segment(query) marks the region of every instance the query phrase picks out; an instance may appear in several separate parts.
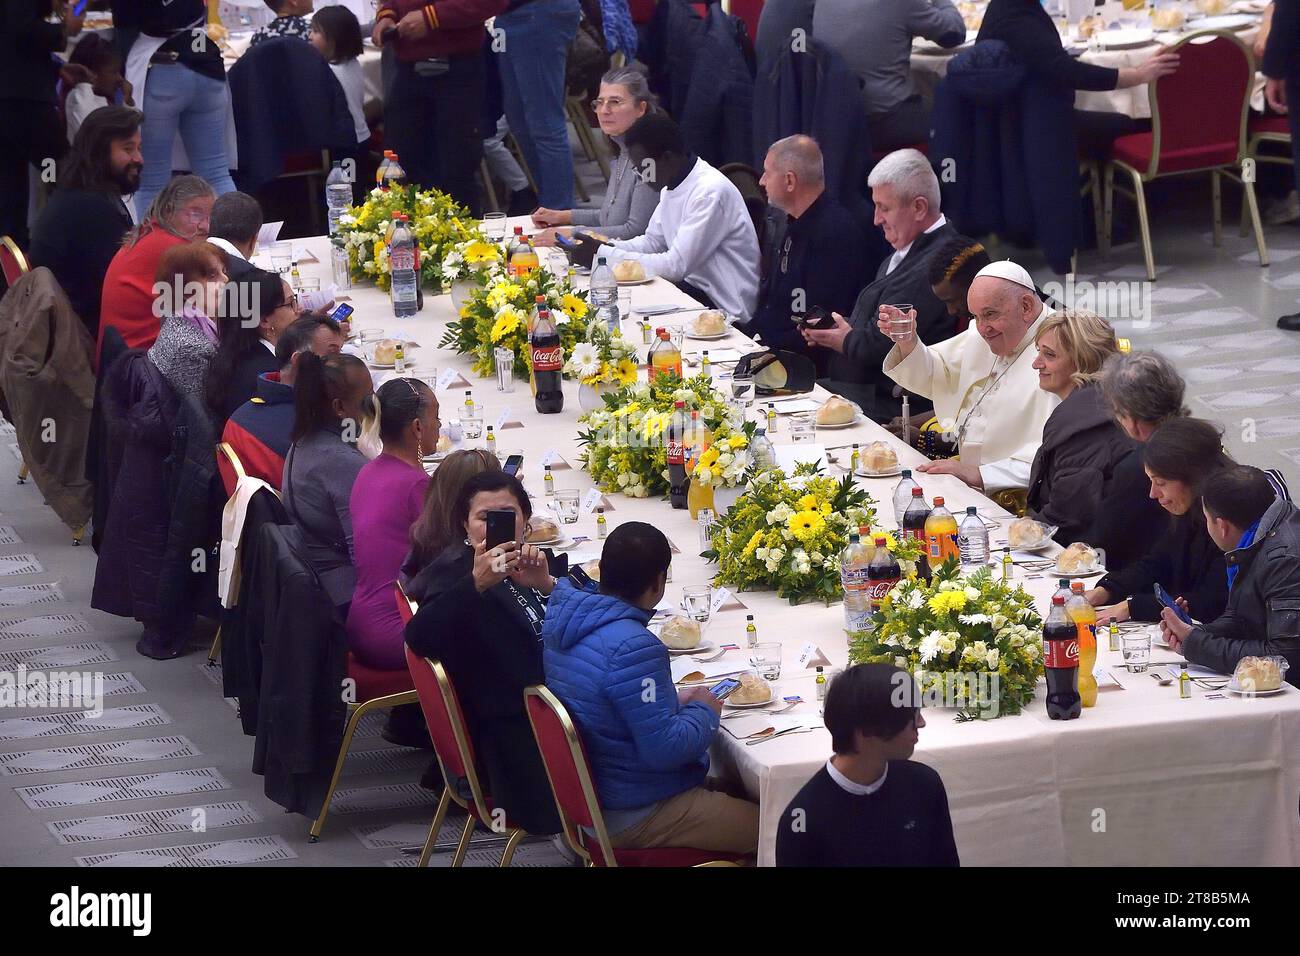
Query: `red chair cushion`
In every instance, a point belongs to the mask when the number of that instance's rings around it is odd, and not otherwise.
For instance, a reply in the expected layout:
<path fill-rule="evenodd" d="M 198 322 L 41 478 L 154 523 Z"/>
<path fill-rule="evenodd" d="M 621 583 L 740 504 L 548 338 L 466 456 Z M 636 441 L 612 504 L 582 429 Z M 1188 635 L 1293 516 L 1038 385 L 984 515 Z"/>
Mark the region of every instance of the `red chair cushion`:
<path fill-rule="evenodd" d="M 646 24 L 650 22 L 653 17 L 656 4 L 656 0 L 629 0 L 629 8 L 633 22 L 636 24 Z"/>
<path fill-rule="evenodd" d="M 1166 149 L 1162 151 L 1158 172 L 1162 174 L 1181 172 L 1217 166 L 1234 166 L 1237 158 L 1237 141 L 1225 143 L 1208 143 L 1180 149 Z M 1112 145 L 1112 158 L 1119 160 L 1144 173 L 1149 167 L 1153 143 L 1153 133 L 1139 133 L 1118 137 Z"/>
<path fill-rule="evenodd" d="M 741 862 L 746 858 L 742 855 L 690 848 L 667 847 L 648 849 L 615 849 L 615 858 L 619 866 L 634 867 L 691 867 L 703 863 L 721 860 Z M 604 859 L 597 840 L 591 839 L 587 848 L 597 866 L 605 866 Z"/>
<path fill-rule="evenodd" d="M 1248 130 L 1251 135 L 1265 133 L 1290 136 L 1290 130 L 1289 119 L 1285 116 L 1279 116 L 1269 115 L 1267 116 L 1252 116 L 1248 124 Z"/>
<path fill-rule="evenodd" d="M 367 667 L 359 663 L 349 651 L 347 659 L 347 676 L 354 681 L 356 686 L 356 703 L 362 703 L 380 697 L 412 691 L 415 689 L 409 669 L 393 670 L 379 670 Z"/>

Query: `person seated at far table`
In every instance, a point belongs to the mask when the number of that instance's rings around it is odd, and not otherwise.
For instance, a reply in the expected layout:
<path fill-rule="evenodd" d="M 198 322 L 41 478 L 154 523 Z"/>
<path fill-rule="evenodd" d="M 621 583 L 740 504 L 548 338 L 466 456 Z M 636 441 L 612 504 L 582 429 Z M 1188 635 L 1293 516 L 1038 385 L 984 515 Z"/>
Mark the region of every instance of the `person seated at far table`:
<path fill-rule="evenodd" d="M 1226 569 L 1223 554 L 1209 535 L 1198 504 L 1201 488 L 1212 475 L 1235 464 L 1222 448 L 1222 429 L 1208 421 L 1190 418 L 1174 418 L 1161 425 L 1149 438 L 1142 450 L 1144 468 L 1150 482 L 1150 494 L 1172 517 L 1165 533 L 1150 542 L 1146 555 L 1120 571 L 1106 574 L 1085 596 L 1098 610 L 1098 622 L 1159 621 L 1162 607 L 1152 588 L 1159 583 L 1172 598 L 1184 598 L 1189 613 L 1196 619 L 1210 621 L 1222 614 L 1227 602 Z"/>
<path fill-rule="evenodd" d="M 831 313 L 836 326 L 826 330 L 802 329 L 807 344 L 829 350 L 827 378 L 819 384 L 858 403 L 868 417 L 885 422 L 894 414 L 893 384 L 880 369 L 893 343 L 887 334 L 883 335 L 875 327 L 884 305 L 910 304 L 914 310 L 917 333 L 930 344 L 946 340 L 954 334 L 954 322 L 930 285 L 931 261 L 936 250 L 958 234 L 942 214 L 939 182 L 926 157 L 913 148 L 891 152 L 874 167 L 868 179 L 875 208 L 874 222 L 895 252 L 879 265 L 874 279 L 860 291 L 847 322 L 839 312 Z"/>
<path fill-rule="evenodd" d="M 290 445 L 294 419 L 294 385 L 298 355 L 309 350 L 320 357 L 339 352 L 344 342 L 338 323 L 327 316 L 309 313 L 297 318 L 281 335 L 275 346 L 275 357 L 280 370 L 259 375 L 255 394 L 229 417 L 221 434 L 221 441 L 230 445 L 240 460 L 247 475 L 265 481 L 279 492 L 283 474 L 284 459 Z M 218 467 L 228 496 L 234 493 L 236 482 L 235 472 L 224 455 L 218 454 Z"/>
<path fill-rule="evenodd" d="M 599 246 L 595 240 L 581 237 L 573 259 L 586 266 L 602 255 L 612 267 L 626 259 L 640 263 L 647 277 L 663 277 L 707 307 L 718 309 L 745 322 L 754 314 L 758 297 L 760 254 L 755 227 L 738 188 L 711 165 L 690 151 L 677 124 L 662 113 L 649 113 L 635 122 L 625 135 L 625 145 L 633 168 L 661 196 L 643 236 Z"/>
<path fill-rule="evenodd" d="M 1032 365 L 1038 372 L 1040 388 L 1062 399 L 1044 424 L 1043 440 L 1031 467 L 1027 498 L 1028 515 L 1058 528 L 1053 538 L 1064 547 L 1083 540 L 1093 525 L 1099 511 L 1106 508 L 1131 508 L 1134 503 L 1118 501 L 1115 488 L 1116 469 L 1137 444 L 1121 430 L 1095 381 L 1107 357 L 1120 353 L 1113 327 L 1094 313 L 1066 311 L 1053 314 L 1040 325 L 1035 340 L 1037 355 Z"/>
<path fill-rule="evenodd" d="M 1217 619 L 1196 626 L 1184 624 L 1170 608 L 1161 610 L 1161 631 L 1172 648 L 1191 662 L 1231 675 L 1242 658 L 1250 656 L 1281 656 L 1289 662 L 1286 681 L 1300 688 L 1300 514 L 1292 503 L 1278 496 L 1268 474 L 1250 466 L 1236 466 L 1219 471 L 1207 479 L 1202 490 L 1201 502 L 1207 532 L 1218 548 L 1226 553 L 1226 571 L 1229 591 L 1227 607 Z"/>
<path fill-rule="evenodd" d="M 908 391 L 928 397 L 935 402 L 935 415 L 947 433 L 955 436 L 960 460 L 940 460 L 917 466 L 922 473 L 953 474 L 974 488 L 989 493 L 1002 489 L 1027 488 L 1032 462 L 1041 444 L 1043 426 L 1060 399 L 1038 387 L 1038 376 L 1032 365 L 1035 351 L 1030 348 L 1043 321 L 1054 312 L 1040 300 L 1028 272 L 1011 261 L 999 261 L 982 268 L 972 283 L 967 297 L 976 321 L 961 334 L 932 346 L 919 341 L 913 329 L 901 334 L 884 360 L 884 372 Z M 898 309 L 883 307 L 877 325 L 886 334 Z"/>
<path fill-rule="evenodd" d="M 215 420 L 222 425 L 238 408 L 255 395 L 259 376 L 280 369 L 275 354 L 276 341 L 300 314 L 297 298 L 288 282 L 279 275 L 254 268 L 227 284 L 225 304 L 220 322 L 220 342 L 208 370 L 206 400 Z"/>
<path fill-rule="evenodd" d="M 249 43 L 250 47 L 266 40 L 281 37 L 295 37 L 307 41 L 309 33 L 309 24 L 305 16 L 314 11 L 314 0 L 265 0 L 266 6 L 276 13 L 276 19 L 255 31 Z"/>
<path fill-rule="evenodd" d="M 766 153 L 760 184 L 766 192 L 769 204 L 788 216 L 783 237 L 775 245 L 760 292 L 758 309 L 747 330 L 770 348 L 788 349 L 825 360 L 825 351 L 811 348 L 800 334 L 796 321 L 817 306 L 829 312 L 848 312 L 866 280 L 867 240 L 854 217 L 834 198 L 826 194 L 822 152 L 816 141 L 807 135 L 794 135 L 775 142 Z"/>
<path fill-rule="evenodd" d="M 259 233 L 263 225 L 264 214 L 256 197 L 236 191 L 219 196 L 213 204 L 209 222 L 207 241 L 221 249 L 227 258 L 226 272 L 232 281 L 238 280 L 255 267 L 250 261 L 256 250 Z"/>
<path fill-rule="evenodd" d="M 551 597 L 543 633 L 546 684 L 570 712 L 582 732 L 611 843 L 615 849 L 677 847 L 743 854 L 755 851 L 758 837 L 758 806 L 706 787 L 709 746 L 718 730 L 722 704 L 705 685 L 675 690 L 666 647 L 646 626 L 663 596 L 672 550 L 666 537 L 654 525 L 629 521 L 612 530 L 601 552 L 599 590 L 583 590 L 567 579 L 559 581 Z"/>
<path fill-rule="evenodd" d="M 945 788 L 935 769 L 910 760 L 925 722 L 919 704 L 920 693 L 912 676 L 901 668 L 881 662 L 854 665 L 833 680 L 826 694 L 823 720 L 832 737 L 833 755 L 793 799 L 781 816 L 776 845 L 776 866 L 841 867 L 959 866 Z"/>

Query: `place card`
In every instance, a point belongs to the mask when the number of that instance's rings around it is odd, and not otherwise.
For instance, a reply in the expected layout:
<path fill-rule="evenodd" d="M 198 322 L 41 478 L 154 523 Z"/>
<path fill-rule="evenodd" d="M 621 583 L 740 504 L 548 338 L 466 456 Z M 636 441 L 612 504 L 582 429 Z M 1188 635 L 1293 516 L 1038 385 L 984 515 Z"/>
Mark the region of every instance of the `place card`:
<path fill-rule="evenodd" d="M 563 459 L 558 450 L 554 448 L 550 448 L 544 454 L 538 464 L 543 468 L 550 466 L 553 471 L 560 470 L 570 469 L 571 467 L 569 463 Z"/>
<path fill-rule="evenodd" d="M 511 408 L 508 406 L 501 410 L 495 424 L 495 429 L 499 431 L 504 428 L 511 412 Z"/>
<path fill-rule="evenodd" d="M 508 421 L 499 426 L 498 430 L 505 429 L 523 428 L 524 426 L 522 422 L 516 420 L 514 421 Z"/>
<path fill-rule="evenodd" d="M 338 290 L 336 285 L 332 284 L 326 288 L 307 292 L 302 292 L 298 294 L 299 303 L 304 311 L 319 311 L 334 302 Z"/>
<path fill-rule="evenodd" d="M 775 410 L 778 415 L 794 414 L 804 412 L 815 411 L 821 408 L 821 403 L 810 399 L 800 398 L 784 401 L 774 401 Z"/>
<path fill-rule="evenodd" d="M 592 514 L 600 502 L 603 496 L 598 488 L 592 488 L 587 492 L 582 501 L 581 509 L 583 514 Z"/>
<path fill-rule="evenodd" d="M 814 642 L 807 642 L 801 648 L 798 658 L 799 666 L 805 668 L 813 668 L 818 666 L 827 667 L 832 663 Z"/>
<path fill-rule="evenodd" d="M 726 587 L 719 587 L 714 592 L 711 604 L 711 614 L 717 614 L 731 597 L 731 592 Z"/>
<path fill-rule="evenodd" d="M 268 246 L 276 242 L 280 231 L 284 225 L 283 221 L 272 222 L 264 223 L 258 232 L 257 241 L 257 246 Z"/>
<path fill-rule="evenodd" d="M 298 244 L 294 244 L 292 248 L 292 257 L 295 262 L 319 262 L 318 257 L 309 250 L 307 246 Z"/>

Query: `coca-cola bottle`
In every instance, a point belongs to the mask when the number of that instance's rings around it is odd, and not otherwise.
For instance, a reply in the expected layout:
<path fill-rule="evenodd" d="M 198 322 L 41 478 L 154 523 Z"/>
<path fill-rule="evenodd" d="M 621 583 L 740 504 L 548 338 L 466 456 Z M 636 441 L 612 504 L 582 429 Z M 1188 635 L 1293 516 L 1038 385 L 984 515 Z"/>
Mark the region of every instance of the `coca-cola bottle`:
<path fill-rule="evenodd" d="M 676 509 L 686 509 L 688 504 L 689 487 L 690 483 L 685 464 L 685 439 L 686 421 L 684 401 L 677 401 L 666 432 L 666 453 L 669 475 L 671 506 Z"/>
<path fill-rule="evenodd" d="M 914 538 L 922 544 L 922 553 L 917 562 L 918 575 L 928 581 L 930 577 L 930 566 L 927 560 L 925 526 L 931 511 L 923 496 L 921 487 L 913 487 L 911 501 L 903 515 L 902 532 L 904 536 Z"/>
<path fill-rule="evenodd" d="M 875 546 L 875 553 L 868 567 L 869 595 L 870 607 L 873 614 L 880 610 L 886 596 L 901 580 L 901 566 L 888 549 L 885 536 L 876 536 L 874 540 Z"/>
<path fill-rule="evenodd" d="M 1064 597 L 1054 594 L 1050 612 L 1043 628 L 1043 650 L 1047 689 L 1046 707 L 1050 718 L 1066 720 L 1078 718 L 1081 714 L 1082 700 L 1078 690 L 1079 662 L 1078 632 L 1075 623 L 1066 615 Z"/>
<path fill-rule="evenodd" d="M 562 388 L 561 377 L 564 358 L 559 332 L 551 317 L 549 310 L 540 310 L 530 338 L 533 377 L 535 385 L 535 408 L 538 413 L 557 413 L 562 411 L 564 398 Z"/>

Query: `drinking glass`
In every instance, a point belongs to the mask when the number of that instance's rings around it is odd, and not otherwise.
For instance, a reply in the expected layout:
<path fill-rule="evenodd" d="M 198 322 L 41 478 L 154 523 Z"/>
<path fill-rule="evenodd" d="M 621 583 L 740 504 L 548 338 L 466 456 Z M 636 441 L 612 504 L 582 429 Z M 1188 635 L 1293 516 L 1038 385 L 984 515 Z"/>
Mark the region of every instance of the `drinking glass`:
<path fill-rule="evenodd" d="M 300 277 L 298 291 L 302 293 L 319 292 L 321 287 L 321 280 L 317 277 Z"/>
<path fill-rule="evenodd" d="M 489 240 L 497 242 L 504 240 L 507 229 L 506 213 L 501 212 L 491 212 L 484 215 L 483 222 L 483 232 Z"/>
<path fill-rule="evenodd" d="M 679 324 L 677 325 L 670 325 L 666 327 L 669 334 L 670 341 L 680 354 L 682 352 L 684 340 L 684 327 Z"/>
<path fill-rule="evenodd" d="M 733 373 L 732 380 L 732 393 L 734 398 L 745 406 L 752 402 L 755 396 L 755 384 L 752 375 L 748 374 Z"/>
<path fill-rule="evenodd" d="M 483 415 L 481 406 L 475 405 L 472 409 L 462 406 L 460 414 L 460 425 L 462 433 L 466 440 L 475 441 L 481 436 L 483 428 Z"/>
<path fill-rule="evenodd" d="M 385 333 L 383 329 L 374 328 L 360 329 L 358 333 L 360 341 L 363 346 L 372 345 L 385 338 Z"/>
<path fill-rule="evenodd" d="M 711 509 L 707 508 L 699 509 L 698 516 L 698 520 L 701 550 L 708 550 L 711 546 L 711 532 L 716 519 L 715 512 Z"/>
<path fill-rule="evenodd" d="M 284 276 L 288 276 L 291 271 L 293 262 L 292 243 L 288 241 L 277 241 L 271 245 L 270 254 L 272 266 L 274 271 Z"/>
<path fill-rule="evenodd" d="M 710 618 L 713 589 L 709 584 L 683 587 L 683 604 L 689 617 L 702 624 L 707 623 Z"/>
<path fill-rule="evenodd" d="M 881 311 L 888 319 L 889 337 L 895 342 L 908 340 L 913 334 L 915 318 L 914 306 L 910 303 L 882 304 Z"/>
<path fill-rule="evenodd" d="M 630 319 L 632 312 L 632 289 L 625 287 L 619 287 L 617 291 L 617 297 L 620 317 L 623 321 Z"/>
<path fill-rule="evenodd" d="M 555 509 L 558 517 L 563 524 L 573 524 L 578 521 L 580 492 L 575 489 L 562 489 L 555 492 Z"/>
<path fill-rule="evenodd" d="M 497 390 L 511 394 L 514 390 L 515 380 L 514 366 L 515 358 L 512 350 L 505 348 L 496 348 L 494 352 L 497 380 Z"/>
<path fill-rule="evenodd" d="M 768 681 L 775 681 L 780 678 L 782 661 L 782 644 L 775 642 L 769 643 L 759 643 L 750 649 L 750 655 L 749 662 L 759 675 Z"/>
<path fill-rule="evenodd" d="M 799 414 L 791 417 L 790 426 L 791 442 L 795 444 L 812 443 L 816 441 L 816 427 L 812 416 L 808 414 Z"/>
<path fill-rule="evenodd" d="M 1123 659 L 1130 673 L 1144 673 L 1148 667 L 1150 656 L 1150 634 L 1145 630 L 1126 634 L 1121 636 Z"/>

